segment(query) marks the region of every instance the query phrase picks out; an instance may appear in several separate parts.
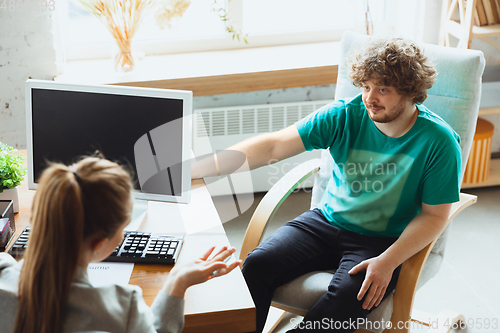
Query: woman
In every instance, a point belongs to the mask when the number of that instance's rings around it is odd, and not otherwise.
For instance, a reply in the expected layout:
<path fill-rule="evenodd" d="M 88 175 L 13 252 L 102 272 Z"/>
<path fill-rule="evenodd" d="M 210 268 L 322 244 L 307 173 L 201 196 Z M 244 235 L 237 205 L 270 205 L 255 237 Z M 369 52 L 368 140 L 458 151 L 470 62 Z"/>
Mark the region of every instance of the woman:
<path fill-rule="evenodd" d="M 210 249 L 200 260 L 174 266 L 151 308 L 145 305 L 140 287 L 128 285 L 124 286 L 113 285 L 94 289 L 89 282 L 86 271 L 89 263 L 103 260 L 121 243 L 124 229 L 130 220 L 132 208 L 132 186 L 129 174 L 117 164 L 104 159 L 89 157 L 69 167 L 59 164 L 52 165 L 42 174 L 32 207 L 30 243 L 22 261 L 17 263 L 9 254 L 0 252 L 0 332 L 19 333 L 47 333 L 93 331 L 122 332 L 179 332 L 183 326 L 183 296 L 189 286 L 207 281 L 218 270 L 217 276 L 227 274 L 239 265 L 239 260 L 229 265 L 222 262 L 235 251 L 225 247 L 208 260 L 215 248 Z"/>

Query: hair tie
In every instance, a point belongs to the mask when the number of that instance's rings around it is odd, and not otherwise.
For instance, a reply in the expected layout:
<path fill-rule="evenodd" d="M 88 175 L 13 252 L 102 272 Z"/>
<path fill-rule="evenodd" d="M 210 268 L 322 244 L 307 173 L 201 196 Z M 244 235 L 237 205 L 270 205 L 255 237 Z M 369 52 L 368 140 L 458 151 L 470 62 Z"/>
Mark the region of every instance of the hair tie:
<path fill-rule="evenodd" d="M 81 185 L 81 178 L 77 172 L 73 171 L 72 171 L 78 184 Z"/>

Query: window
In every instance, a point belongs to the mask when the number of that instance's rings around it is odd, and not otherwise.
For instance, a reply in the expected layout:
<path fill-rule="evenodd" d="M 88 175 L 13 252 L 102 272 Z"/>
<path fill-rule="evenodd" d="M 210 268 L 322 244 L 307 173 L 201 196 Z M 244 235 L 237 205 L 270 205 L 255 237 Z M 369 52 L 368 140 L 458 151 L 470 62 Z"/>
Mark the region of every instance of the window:
<path fill-rule="evenodd" d="M 143 20 L 133 39 L 134 50 L 150 54 L 178 53 L 183 52 L 229 49 L 239 48 L 339 40 L 344 30 L 366 31 L 365 18 L 365 8 L 368 3 L 373 24 L 390 24 L 392 15 L 388 16 L 386 8 L 387 2 L 391 4 L 391 14 L 398 5 L 397 0 L 270 0 L 218 0 L 216 5 L 213 0 L 191 0 L 191 4 L 182 17 L 173 21 L 170 28 L 160 29 L 156 23 L 152 12 Z M 114 41 L 104 25 L 96 17 L 80 8 L 73 0 L 58 2 L 58 31 L 61 48 L 67 60 L 101 58 L 110 57 L 114 47 Z M 243 33 L 249 44 L 239 41 L 226 31 L 226 24 Z M 230 20 L 223 23 L 218 13 L 213 11 L 214 6 L 218 6 L 226 11 Z"/>
<path fill-rule="evenodd" d="M 251 35 L 256 35 L 326 30 L 333 29 L 352 28 L 363 23 L 364 17 L 363 1 L 323 0 L 287 0 L 285 6 L 282 0 L 243 0 L 243 30 Z"/>
<path fill-rule="evenodd" d="M 181 19 L 174 19 L 170 28 L 166 27 L 162 30 L 155 22 L 154 13 L 150 12 L 143 19 L 133 39 L 134 44 L 137 44 L 136 49 L 149 53 L 165 53 L 169 52 L 168 48 L 151 48 L 155 44 L 173 44 L 180 41 L 186 43 L 196 40 L 220 39 L 226 37 L 225 25 L 219 17 L 217 13 L 213 11 L 212 0 L 193 0 Z M 68 59 L 102 58 L 111 55 L 114 42 L 110 33 L 99 19 L 76 4 L 74 0 L 70 0 L 61 7 L 59 22 L 63 32 L 62 41 Z M 173 52 L 177 51 L 174 47 Z"/>

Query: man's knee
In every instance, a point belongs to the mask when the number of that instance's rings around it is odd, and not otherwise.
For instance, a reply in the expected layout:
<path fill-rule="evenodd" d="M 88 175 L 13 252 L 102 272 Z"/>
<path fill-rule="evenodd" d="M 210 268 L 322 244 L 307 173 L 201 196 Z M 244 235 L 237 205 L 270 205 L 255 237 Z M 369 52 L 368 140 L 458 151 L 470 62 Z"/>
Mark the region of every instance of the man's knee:
<path fill-rule="evenodd" d="M 243 264 L 242 271 L 243 274 L 246 279 L 252 277 L 261 276 L 264 271 L 265 273 L 268 263 L 269 259 L 269 255 L 260 249 L 258 248 L 249 253 Z"/>

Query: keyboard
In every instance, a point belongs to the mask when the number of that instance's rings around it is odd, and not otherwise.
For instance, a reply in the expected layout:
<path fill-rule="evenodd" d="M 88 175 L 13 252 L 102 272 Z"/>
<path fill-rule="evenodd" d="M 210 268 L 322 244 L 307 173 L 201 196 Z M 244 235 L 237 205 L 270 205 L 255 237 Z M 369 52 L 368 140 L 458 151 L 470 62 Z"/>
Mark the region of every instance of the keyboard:
<path fill-rule="evenodd" d="M 112 254 L 103 261 L 108 262 L 118 262 L 171 265 L 175 264 L 183 244 L 183 239 L 177 237 L 161 235 L 152 235 L 151 233 L 136 231 L 125 231 L 123 241 L 117 247 Z M 15 258 L 22 258 L 27 247 L 31 228 L 29 226 L 24 229 L 11 248 L 8 252 Z"/>

